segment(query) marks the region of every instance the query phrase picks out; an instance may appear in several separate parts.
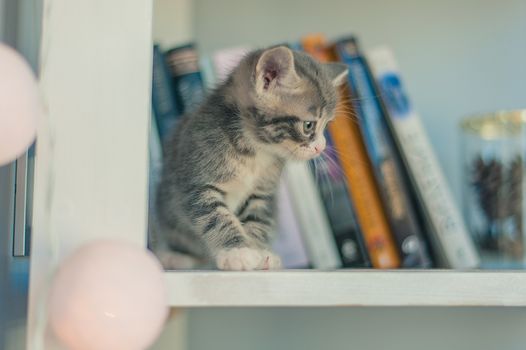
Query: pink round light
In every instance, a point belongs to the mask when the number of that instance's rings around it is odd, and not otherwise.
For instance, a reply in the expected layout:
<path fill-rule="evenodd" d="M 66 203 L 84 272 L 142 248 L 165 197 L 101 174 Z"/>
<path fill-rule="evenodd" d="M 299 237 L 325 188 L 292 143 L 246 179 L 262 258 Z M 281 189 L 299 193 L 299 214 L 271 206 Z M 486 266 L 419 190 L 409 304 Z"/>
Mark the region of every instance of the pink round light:
<path fill-rule="evenodd" d="M 36 134 L 36 119 L 42 112 L 41 103 L 36 80 L 29 66 L 22 57 L 14 50 L 4 44 L 0 44 L 0 165 L 6 164 L 17 158 L 27 149 L 34 139 Z"/>
<path fill-rule="evenodd" d="M 126 242 L 110 241 L 97 241 L 85 245 L 63 261 L 58 270 L 50 291 L 49 304 L 49 318 L 50 326 L 57 339 L 70 350 L 140 350 L 145 349 L 152 344 L 160 333 L 168 313 L 167 300 L 162 268 L 154 256 L 148 251 Z"/>

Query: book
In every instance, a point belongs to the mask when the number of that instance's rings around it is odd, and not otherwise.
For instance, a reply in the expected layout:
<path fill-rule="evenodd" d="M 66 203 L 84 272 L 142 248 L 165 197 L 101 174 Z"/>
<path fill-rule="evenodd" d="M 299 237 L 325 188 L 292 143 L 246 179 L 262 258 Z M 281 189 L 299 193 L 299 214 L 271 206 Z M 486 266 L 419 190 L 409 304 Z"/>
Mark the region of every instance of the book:
<path fill-rule="evenodd" d="M 371 264 L 359 225 L 356 220 L 356 215 L 348 191 L 346 181 L 340 166 L 338 157 L 334 151 L 333 142 L 330 133 L 326 131 L 325 135 L 327 147 L 320 160 L 311 161 L 315 176 L 318 181 L 318 187 L 321 197 L 342 262 L 342 267 L 370 267 Z M 330 62 L 330 53 L 328 52 L 326 38 L 321 34 L 312 34 L 302 38 L 301 43 L 304 51 L 308 53 L 321 62 Z"/>
<path fill-rule="evenodd" d="M 295 214 L 292 200 L 290 192 L 285 181 L 281 179 L 278 190 L 277 199 L 277 235 L 276 239 L 273 243 L 273 250 L 281 257 L 284 268 L 306 268 L 310 265 L 308 256 L 302 236 L 300 225 Z"/>
<path fill-rule="evenodd" d="M 380 197 L 374 181 L 372 172 L 357 122 L 354 117 L 347 87 L 343 86 L 341 95 L 342 99 L 337 109 L 335 118 L 328 126 L 335 148 L 339 155 L 340 162 L 347 180 L 348 190 L 356 211 L 357 219 L 361 229 L 373 267 L 378 268 L 396 268 L 400 266 L 400 258 L 393 240 L 391 231 L 383 210 Z"/>
<path fill-rule="evenodd" d="M 314 173 L 318 183 L 318 187 L 323 204 L 326 211 L 331 230 L 341 259 L 343 267 L 372 267 L 361 230 L 357 222 L 354 209 L 349 194 L 346 181 L 337 156 L 334 150 L 333 143 L 330 134 L 326 132 L 327 149 L 323 157 L 316 162 L 312 162 Z"/>
<path fill-rule="evenodd" d="M 399 255 L 392 239 L 392 234 L 384 213 L 379 195 L 372 176 L 372 172 L 357 122 L 353 120 L 354 114 L 349 97 L 348 88 L 346 85 L 341 88 L 340 99 L 336 108 L 334 120 L 328 124 L 328 130 L 335 149 L 339 156 L 339 161 L 346 179 L 347 187 L 361 232 L 366 245 L 370 260 L 374 268 L 394 268 L 399 267 L 400 263 Z M 316 34 L 302 38 L 302 44 L 306 51 L 321 62 L 332 61 L 336 60 L 335 48 L 329 48 L 326 38 L 322 35 Z"/>
<path fill-rule="evenodd" d="M 181 106 L 177 102 L 174 91 L 172 76 L 165 61 L 164 56 L 158 44 L 153 47 L 152 87 L 152 100 L 153 114 L 155 118 L 157 129 L 162 142 L 167 136 L 173 128 L 182 112 Z"/>
<path fill-rule="evenodd" d="M 176 98 L 178 103 L 182 108 L 183 113 L 187 113 L 192 111 L 198 107 L 204 97 L 204 85 L 199 66 L 199 59 L 195 44 L 191 43 L 186 45 L 174 48 L 166 52 L 165 56 L 172 75 Z"/>
<path fill-rule="evenodd" d="M 301 38 L 302 49 L 317 60 L 321 62 L 327 62 L 331 61 L 331 54 L 328 48 L 328 42 L 324 34 L 318 33 L 314 33 L 305 36 Z"/>
<path fill-rule="evenodd" d="M 387 110 L 387 119 L 392 130 L 417 193 L 418 197 L 431 229 L 431 239 L 436 250 L 446 266 L 457 269 L 473 268 L 478 266 L 480 262 L 478 256 L 460 213 L 455 204 L 449 188 L 421 121 L 420 116 L 411 103 L 403 85 L 399 68 L 392 52 L 387 48 L 378 48 L 369 52 L 367 56 Z"/>
<path fill-rule="evenodd" d="M 431 259 L 423 235 L 423 230 L 418 220 L 417 213 L 411 198 L 407 179 L 393 139 L 387 124 L 384 110 L 377 93 L 375 84 L 366 61 L 360 51 L 356 38 L 350 37 L 337 42 L 335 46 L 339 60 L 349 65 L 349 74 L 348 78 L 353 106 L 357 114 L 367 153 L 372 164 L 373 172 L 388 221 L 400 254 L 402 267 L 431 267 Z"/>
<path fill-rule="evenodd" d="M 305 242 L 310 261 L 313 267 L 319 269 L 329 269 L 342 267 L 342 265 L 326 214 L 312 173 L 305 162 L 289 162 L 284 171 L 284 179 L 291 195 L 295 214 L 297 216 Z"/>

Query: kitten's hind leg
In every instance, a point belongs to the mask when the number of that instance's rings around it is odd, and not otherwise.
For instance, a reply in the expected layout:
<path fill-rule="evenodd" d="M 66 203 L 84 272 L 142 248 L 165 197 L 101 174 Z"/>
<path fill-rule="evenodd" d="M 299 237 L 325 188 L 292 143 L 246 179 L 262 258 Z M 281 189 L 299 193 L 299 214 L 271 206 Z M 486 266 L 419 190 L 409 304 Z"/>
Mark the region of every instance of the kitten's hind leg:
<path fill-rule="evenodd" d="M 202 262 L 195 258 L 189 255 L 184 254 L 173 251 L 165 250 L 161 250 L 154 253 L 160 261 L 165 271 L 166 270 L 183 270 L 194 269 L 198 268 L 202 266 Z"/>
<path fill-rule="evenodd" d="M 257 249 L 246 247 L 241 248 L 221 249 L 216 256 L 216 264 L 219 269 L 226 270 L 237 270 L 237 271 L 258 269 L 263 270 L 281 269 L 281 261 L 278 256 L 268 250 Z"/>
<path fill-rule="evenodd" d="M 149 221 L 149 227 L 148 244 L 149 248 L 159 260 L 164 270 L 170 270 L 193 269 L 203 267 L 204 264 L 202 260 L 187 254 L 179 252 L 173 250 L 167 242 L 169 230 L 162 229 L 160 224 L 156 221 L 154 217 L 152 216 Z"/>

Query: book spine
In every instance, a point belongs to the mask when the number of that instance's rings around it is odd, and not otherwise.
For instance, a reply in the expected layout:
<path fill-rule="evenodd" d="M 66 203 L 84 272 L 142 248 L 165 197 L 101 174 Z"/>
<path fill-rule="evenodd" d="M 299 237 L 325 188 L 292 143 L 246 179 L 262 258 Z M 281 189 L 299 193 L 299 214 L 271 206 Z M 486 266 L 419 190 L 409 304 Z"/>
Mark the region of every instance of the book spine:
<path fill-rule="evenodd" d="M 282 178 L 278 189 L 277 204 L 278 211 L 277 220 L 277 238 L 273 244 L 274 251 L 281 257 L 284 268 L 306 268 L 310 266 L 308 255 L 302 237 L 300 225 L 296 216 L 290 192 L 284 179 Z"/>
<path fill-rule="evenodd" d="M 329 223 L 322 205 L 321 199 L 316 186 L 313 175 L 308 168 L 307 163 L 299 162 L 291 162 L 285 167 L 284 174 L 287 186 L 290 191 L 295 212 L 301 228 L 313 267 L 320 269 L 329 269 L 342 267 L 342 263 L 330 229 Z"/>
<path fill-rule="evenodd" d="M 173 83 L 175 90 L 175 94 L 178 102 L 182 107 L 183 113 L 191 112 L 197 108 L 204 98 L 204 86 L 199 67 L 199 60 L 196 48 L 192 43 L 184 46 L 178 47 L 167 51 L 165 56 L 173 78 Z"/>
<path fill-rule="evenodd" d="M 344 267 L 370 267 L 371 265 L 363 237 L 356 219 L 356 215 L 348 192 L 347 185 L 340 166 L 338 158 L 334 152 L 331 152 L 333 148 L 333 142 L 329 132 L 326 132 L 327 150 L 322 156 L 320 160 L 315 160 L 311 161 L 312 166 L 315 176 L 319 183 L 319 190 L 328 218 L 337 247 Z M 329 62 L 331 57 L 327 47 L 327 41 L 324 35 L 320 34 L 311 34 L 302 38 L 301 42 L 303 50 L 321 62 Z M 324 164 L 319 166 L 320 162 Z"/>
<path fill-rule="evenodd" d="M 183 113 L 175 98 L 172 77 L 159 46 L 155 45 L 153 49 L 152 87 L 152 105 L 157 127 L 161 140 L 164 140 L 173 128 L 180 115 Z"/>
<path fill-rule="evenodd" d="M 336 150 L 339 154 L 343 171 L 347 180 L 348 190 L 356 211 L 357 219 L 361 229 L 373 267 L 378 268 L 396 268 L 400 266 L 400 258 L 392 238 L 392 234 L 384 213 L 379 195 L 374 181 L 372 172 L 360 132 L 352 111 L 352 106 L 348 97 L 348 88 L 344 87 L 341 94 L 342 98 L 340 102 L 334 119 L 328 126 Z"/>
<path fill-rule="evenodd" d="M 329 131 L 336 149 L 340 156 L 340 160 L 347 180 L 348 190 L 356 212 L 358 221 L 373 267 L 382 268 L 394 268 L 400 266 L 400 260 L 391 236 L 391 232 L 385 217 L 377 190 L 372 178 L 372 173 L 357 125 L 351 122 L 353 115 L 347 93 L 348 89 L 345 86 L 342 90 L 334 121 L 329 126 Z M 323 62 L 335 60 L 335 50 L 328 49 L 325 36 L 317 34 L 303 37 L 302 44 L 306 51 L 319 61 Z"/>
<path fill-rule="evenodd" d="M 388 220 L 401 255 L 402 267 L 429 267 L 432 263 L 422 234 L 422 230 L 416 216 L 416 211 L 409 195 L 409 191 L 400 160 L 381 105 L 372 76 L 364 57 L 360 52 L 355 38 L 350 38 L 338 42 L 336 46 L 340 60 L 349 65 L 349 84 L 351 89 L 355 111 L 358 113 L 360 127 L 365 140 L 366 149 L 373 166 L 373 171 L 379 190 Z"/>
<path fill-rule="evenodd" d="M 388 120 L 401 150 L 405 162 L 428 221 L 431 225 L 433 242 L 438 251 L 445 261 L 448 267 L 460 269 L 467 268 L 473 268 L 479 265 L 479 258 L 459 211 L 454 203 L 451 193 L 420 119 L 419 115 L 414 109 L 409 100 L 403 85 L 397 64 L 391 51 L 385 47 L 370 51 L 368 58 L 386 107 Z"/>

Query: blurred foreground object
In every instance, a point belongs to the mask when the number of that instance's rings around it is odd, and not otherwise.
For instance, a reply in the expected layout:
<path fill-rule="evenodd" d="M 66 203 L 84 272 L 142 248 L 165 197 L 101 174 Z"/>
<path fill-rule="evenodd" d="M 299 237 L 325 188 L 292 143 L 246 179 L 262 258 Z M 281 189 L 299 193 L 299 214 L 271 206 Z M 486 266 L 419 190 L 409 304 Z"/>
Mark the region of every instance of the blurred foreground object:
<path fill-rule="evenodd" d="M 462 122 L 463 136 L 464 176 L 464 208 L 468 225 L 482 256 L 482 268 L 522 268 L 526 266 L 524 237 L 525 233 L 524 159 L 526 148 L 526 110 L 518 110 L 470 117 Z"/>
<path fill-rule="evenodd" d="M 168 314 L 167 295 L 161 266 L 153 255 L 147 250 L 126 242 L 101 240 L 86 244 L 62 262 L 57 270 L 49 296 L 49 320 L 51 329 L 59 341 L 69 349 L 76 350 L 140 350 L 148 348 L 155 340 L 161 331 Z"/>
<path fill-rule="evenodd" d="M 32 72 L 30 67 L 22 57 L 13 49 L 5 45 L 0 43 L 0 166 L 8 163 L 14 160 L 26 151 L 35 138 L 36 130 L 36 120 L 42 113 L 42 108 L 36 80 Z"/>

